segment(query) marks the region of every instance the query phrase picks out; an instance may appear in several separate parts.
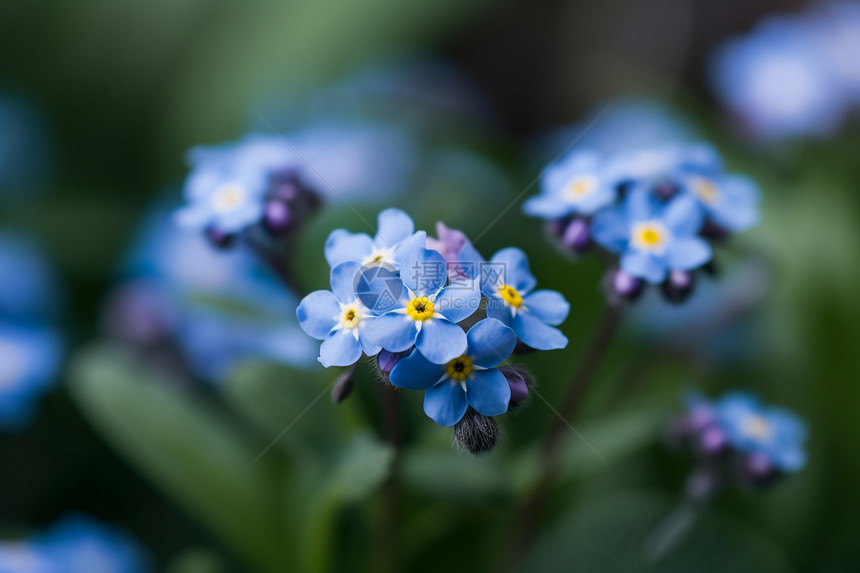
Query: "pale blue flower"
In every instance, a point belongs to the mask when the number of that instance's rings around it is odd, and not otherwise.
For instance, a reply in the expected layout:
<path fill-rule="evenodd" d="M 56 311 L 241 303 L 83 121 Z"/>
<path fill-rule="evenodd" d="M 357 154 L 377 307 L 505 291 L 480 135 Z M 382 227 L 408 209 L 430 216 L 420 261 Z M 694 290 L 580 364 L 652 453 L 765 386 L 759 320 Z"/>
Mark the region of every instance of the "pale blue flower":
<path fill-rule="evenodd" d="M 730 174 L 699 174 L 689 173 L 680 178 L 682 187 L 689 193 L 696 198 L 705 211 L 706 217 L 727 231 L 738 232 L 746 230 L 756 225 L 760 217 L 758 206 L 760 192 L 755 182 L 749 177 Z"/>
<path fill-rule="evenodd" d="M 541 194 L 530 198 L 523 204 L 523 210 L 526 214 L 550 220 L 560 219 L 572 215 L 590 215 L 614 201 L 617 194 L 615 182 L 607 176 L 604 158 L 596 151 L 576 150 L 558 162 L 548 167 L 541 176 Z"/>
<path fill-rule="evenodd" d="M 404 212 L 398 209 L 390 208 L 379 213 L 377 232 L 373 239 L 365 233 L 351 233 L 343 229 L 335 229 L 327 238 L 324 249 L 327 262 L 333 267 L 344 262 L 357 262 L 363 265 L 377 264 L 390 266 L 396 269 L 400 268 L 403 257 L 411 253 L 416 249 L 424 247 L 426 242 L 426 232 L 420 231 L 416 233 L 412 219 Z"/>

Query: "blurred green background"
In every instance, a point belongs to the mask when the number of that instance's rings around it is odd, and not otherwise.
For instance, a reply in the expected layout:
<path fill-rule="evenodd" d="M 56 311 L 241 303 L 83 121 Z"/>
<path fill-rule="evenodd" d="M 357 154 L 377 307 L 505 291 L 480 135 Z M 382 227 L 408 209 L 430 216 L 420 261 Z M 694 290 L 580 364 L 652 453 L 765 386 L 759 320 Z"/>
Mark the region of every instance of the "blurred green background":
<path fill-rule="evenodd" d="M 450 449 L 450 433 L 424 418 L 418 396 L 403 396 L 406 447 L 398 463 L 403 497 L 395 529 L 387 530 L 379 485 L 391 456 L 376 437 L 384 425 L 373 385 L 360 383 L 356 396 L 337 408 L 324 398 L 277 449 L 282 452 L 244 472 L 247 463 L 334 377 L 331 372 L 291 373 L 287 368 L 248 362 L 230 379 L 221 397 L 189 395 L 146 381 L 153 373 L 108 348 L 93 347 L 105 294 L 147 208 L 165 194 L 178 200 L 188 147 L 236 139 L 250 128 L 263 129 L 254 109 L 298 122 L 317 90 L 372 64 L 432 58 L 458 69 L 483 95 L 478 116 L 462 116 L 424 136 L 480 155 L 513 182 L 502 187 L 476 176 L 465 190 L 456 166 L 440 165 L 424 186 L 407 190 L 394 201 L 428 231 L 438 218 L 473 235 L 488 226 L 536 177 L 542 166 L 531 158 L 533 135 L 580 119 L 608 98 L 643 94 L 671 104 L 724 153 L 731 171 L 750 173 L 763 187 L 763 224 L 739 239 L 725 259 L 726 270 L 747 251 L 768 262 L 767 291 L 744 318 L 739 356 L 714 356 L 712 349 L 676 345 L 671 337 L 627 328 L 613 347 L 577 426 L 609 461 L 604 465 L 573 439 L 560 485 L 553 493 L 530 563 L 531 571 L 622 570 L 634 543 L 677 501 L 690 461 L 665 447 L 660 432 L 683 387 L 699 387 L 712 394 L 734 387 L 750 387 L 803 416 L 810 424 L 809 463 L 802 472 L 762 495 L 733 491 L 721 496 L 662 570 L 860 571 L 856 446 L 860 361 L 860 198 L 859 131 L 855 125 L 829 141 L 763 147 L 739 140 L 703 87 L 706 56 L 721 39 L 744 31 L 765 13 L 801 4 L 769 1 L 713 3 L 675 0 L 528 3 L 519 1 L 355 2 L 100 1 L 33 3 L 11 0 L 0 5 L 0 90 L 27 100 L 43 119 L 50 159 L 32 197 L 4 200 L 0 225 L 36 234 L 58 269 L 64 286 L 69 364 L 62 387 L 43 400 L 37 424 L 22 434 L 0 435 L 0 524 L 12 532 L 38 527 L 71 508 L 123 525 L 153 554 L 159 571 L 233 571 L 280 561 L 283 570 L 393 570 L 390 546 L 396 546 L 401 569 L 495 570 L 514 507 L 530 479 L 536 443 L 552 422 L 552 413 L 538 400 L 504 422 L 505 441 L 497 453 L 475 460 Z M 539 223 L 512 208 L 476 244 L 486 255 L 511 244 L 527 251 L 542 286 L 563 291 L 573 310 L 563 329 L 572 342 L 567 350 L 526 358 L 547 400 L 561 400 L 563 384 L 602 309 L 601 264 L 593 258 L 574 263 L 550 246 Z M 300 256 L 311 288 L 326 287 L 323 239 L 334 226 L 364 230 L 351 211 L 332 203 L 310 227 Z M 318 458 L 303 451 L 329 434 L 333 450 Z M 188 473 L 166 461 L 170 454 L 188 460 Z M 135 429 L 137 424 L 158 429 L 150 439 Z M 151 404 L 153 414 L 132 415 L 141 403 Z M 283 529 L 290 541 L 272 540 L 272 528 Z M 384 204 L 361 207 L 370 220 Z"/>

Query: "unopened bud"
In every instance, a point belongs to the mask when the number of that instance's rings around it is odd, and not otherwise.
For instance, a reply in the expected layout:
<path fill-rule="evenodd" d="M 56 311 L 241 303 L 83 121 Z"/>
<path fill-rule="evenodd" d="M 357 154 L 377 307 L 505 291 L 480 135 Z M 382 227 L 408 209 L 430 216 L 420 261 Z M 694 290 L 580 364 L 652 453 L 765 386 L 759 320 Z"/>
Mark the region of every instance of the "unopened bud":
<path fill-rule="evenodd" d="M 487 417 L 468 407 L 464 417 L 454 426 L 455 438 L 467 451 L 474 455 L 489 453 L 497 444 L 500 432 L 498 425 L 492 417 Z"/>
<path fill-rule="evenodd" d="M 529 395 L 529 387 L 534 381 L 531 375 L 521 367 L 517 366 L 505 366 L 498 369 L 505 377 L 511 389 L 511 395 L 510 400 L 511 406 L 526 399 Z"/>
<path fill-rule="evenodd" d="M 349 396 L 354 386 L 355 378 L 355 366 L 353 365 L 338 376 L 333 385 L 331 392 L 332 404 L 339 404 Z"/>
<path fill-rule="evenodd" d="M 234 239 L 233 235 L 224 232 L 214 227 L 210 227 L 205 232 L 206 237 L 210 243 L 217 248 L 222 249 L 229 248 L 232 244 Z"/>
<path fill-rule="evenodd" d="M 292 213 L 287 202 L 281 199 L 271 199 L 266 203 L 263 224 L 268 231 L 273 235 L 279 235 L 288 231 L 293 221 Z"/>
<path fill-rule="evenodd" d="M 633 276 L 621 269 L 616 269 L 611 272 L 609 282 L 612 293 L 625 300 L 632 301 L 637 299 L 644 289 L 645 284 L 643 280 Z"/>
<path fill-rule="evenodd" d="M 585 219 L 575 218 L 568 223 L 564 231 L 562 238 L 563 244 L 569 249 L 576 253 L 580 254 L 586 252 L 591 247 L 591 238 L 589 230 L 589 226 Z"/>
<path fill-rule="evenodd" d="M 663 284 L 663 292 L 666 299 L 671 302 L 676 303 L 684 302 L 692 293 L 695 285 L 695 274 L 692 272 L 676 270 L 672 270 Z"/>

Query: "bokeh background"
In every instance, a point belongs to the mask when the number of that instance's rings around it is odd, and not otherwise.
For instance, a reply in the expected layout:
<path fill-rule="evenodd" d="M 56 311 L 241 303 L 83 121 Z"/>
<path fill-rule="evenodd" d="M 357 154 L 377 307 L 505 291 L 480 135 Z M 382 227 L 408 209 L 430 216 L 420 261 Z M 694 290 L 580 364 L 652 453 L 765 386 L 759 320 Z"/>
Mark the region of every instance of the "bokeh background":
<path fill-rule="evenodd" d="M 593 257 L 574 262 L 547 241 L 541 222 L 524 217 L 517 204 L 546 163 L 556 158 L 595 116 L 599 118 L 586 136 L 610 146 L 658 133 L 686 141 L 707 140 L 718 146 L 731 170 L 752 175 L 763 188 L 762 224 L 734 241 L 719 258 L 721 274 L 690 301 L 689 313 L 647 304 L 626 323 L 582 408 L 580 429 L 609 461 L 603 465 L 575 440 L 531 557 L 532 570 L 608 570 L 677 502 L 691 461 L 666 445 L 661 433 L 686 387 L 713 394 L 743 386 L 799 413 L 810 425 L 807 468 L 765 492 L 730 490 L 718 497 L 662 570 L 747 570 L 846 572 L 860 570 L 857 434 L 860 315 L 860 172 L 856 110 L 826 135 L 756 138 L 716 99 L 709 73 L 717 49 L 729 38 L 749 33 L 767 14 L 805 10 L 805 2 L 715 2 L 671 0 L 530 3 L 518 1 L 354 2 L 101 1 L 34 3 L 12 1 L 0 6 L 0 165 L 4 169 L 0 230 L 29 235 L 52 270 L 52 327 L 62 341 L 61 363 L 29 423 L 0 433 L 0 532 L 11 541 L 44 529 L 65 514 L 82 513 L 123 530 L 147 553 L 153 570 L 181 572 L 279 570 L 494 570 L 537 443 L 552 422 L 552 413 L 537 400 L 504 421 L 505 442 L 492 456 L 475 460 L 450 448 L 450 433 L 424 418 L 418 397 L 403 397 L 402 498 L 395 528 L 386 530 L 378 483 L 355 484 L 388 458 L 368 440 L 349 447 L 359 467 L 334 476 L 322 494 L 307 471 L 318 451 L 382 432 L 384 418 L 369 374 L 342 406 L 322 400 L 277 450 L 287 462 L 264 461 L 264 477 L 245 471 L 240 446 L 257 453 L 336 375 L 295 356 L 276 361 L 247 340 L 238 345 L 237 358 L 212 373 L 165 381 L 146 355 L 129 362 L 99 341 L 113 337 L 109 302 L 128 277 L 155 276 L 158 256 L 145 246 L 171 233 L 169 210 L 180 204 L 188 148 L 238 139 L 250 130 L 300 134 L 309 125 L 383 124 L 408 140 L 352 162 L 380 162 L 373 175 L 392 174 L 385 192 L 355 195 L 359 211 L 371 221 L 384 206 L 402 207 L 426 230 L 440 220 L 481 238 L 475 243 L 486 255 L 511 244 L 526 250 L 542 286 L 562 291 L 572 303 L 568 349 L 526 358 L 548 400 L 557 400 L 603 304 L 602 265 Z M 353 212 L 331 195 L 320 215 L 311 221 L 298 256 L 309 287 L 327 288 L 322 242 L 333 227 L 365 231 Z M 269 525 L 244 503 L 273 515 L 294 551 L 286 561 L 272 556 Z M 296 301 L 262 290 L 257 300 L 276 314 Z M 312 149 L 337 172 L 342 162 L 323 137 Z M 252 491 L 279 475 L 279 500 Z M 190 249 L 181 265 L 207 267 L 206 254 Z M 125 393 L 123 383 L 156 389 Z M 208 333 L 225 329 L 216 321 L 202 328 Z M 4 282 L 14 285 L 19 276 L 0 272 Z M 172 467 L 170 453 L 188 461 Z"/>

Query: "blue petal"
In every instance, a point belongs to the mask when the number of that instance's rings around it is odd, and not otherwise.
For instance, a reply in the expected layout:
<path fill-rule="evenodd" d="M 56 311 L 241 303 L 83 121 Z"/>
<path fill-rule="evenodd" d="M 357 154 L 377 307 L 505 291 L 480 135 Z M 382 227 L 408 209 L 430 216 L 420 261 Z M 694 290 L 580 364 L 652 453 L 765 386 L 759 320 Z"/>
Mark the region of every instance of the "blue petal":
<path fill-rule="evenodd" d="M 416 346 L 425 357 L 432 362 L 439 364 L 444 364 L 464 354 L 467 349 L 467 340 L 466 333 L 458 326 L 446 319 L 433 319 L 425 320 L 416 340 Z"/>
<path fill-rule="evenodd" d="M 549 220 L 560 219 L 576 211 L 572 205 L 563 201 L 559 197 L 548 195 L 537 195 L 525 201 L 522 208 L 525 214 Z"/>
<path fill-rule="evenodd" d="M 413 351 L 408 357 L 400 359 L 390 373 L 390 380 L 393 385 L 403 388 L 415 390 L 426 390 L 437 384 L 445 374 L 445 367 L 428 361 L 419 351 Z"/>
<path fill-rule="evenodd" d="M 468 354 L 476 365 L 486 368 L 492 368 L 507 359 L 513 351 L 517 341 L 517 337 L 513 330 L 496 319 L 489 318 L 479 322 L 472 327 L 467 334 L 468 346 Z"/>
<path fill-rule="evenodd" d="M 460 385 L 449 380 L 445 380 L 427 391 L 424 398 L 424 412 L 437 423 L 443 426 L 452 426 L 461 420 L 466 411 L 468 404 L 465 393 Z"/>
<path fill-rule="evenodd" d="M 370 237 L 363 233 L 358 233 L 354 234 L 342 229 L 335 229 L 329 236 L 326 241 L 324 249 L 327 262 L 332 267 L 344 262 L 355 261 L 359 262 L 369 256 L 373 249 L 373 243 Z"/>
<path fill-rule="evenodd" d="M 622 254 L 620 261 L 620 266 L 622 270 L 631 275 L 655 284 L 660 282 L 665 278 L 666 272 L 665 262 L 662 260 L 647 252 L 637 251 L 632 251 Z"/>
<path fill-rule="evenodd" d="M 351 330 L 345 329 L 341 329 L 330 333 L 328 337 L 324 340 L 320 348 L 320 355 L 319 360 L 322 365 L 327 368 L 333 366 L 348 366 L 355 363 L 361 356 L 362 352 L 359 344 Z"/>
<path fill-rule="evenodd" d="M 477 288 L 477 281 L 469 279 L 461 281 L 454 281 L 441 291 L 435 300 L 434 305 L 435 311 L 439 313 L 452 322 L 459 322 L 472 315 L 480 307 L 481 295 Z"/>
<path fill-rule="evenodd" d="M 596 242 L 605 248 L 613 252 L 619 252 L 623 250 L 629 242 L 630 234 L 630 228 L 626 219 L 619 209 L 608 209 L 598 213 L 594 218 L 590 229 L 592 237 Z"/>
<path fill-rule="evenodd" d="M 382 349 L 381 345 L 376 340 L 369 337 L 366 334 L 368 326 L 377 318 L 374 317 L 367 317 L 362 320 L 358 327 L 359 331 L 359 343 L 362 349 L 367 356 L 376 356 Z"/>
<path fill-rule="evenodd" d="M 499 297 L 493 297 L 488 300 L 486 310 L 488 318 L 496 319 L 508 326 L 512 325 L 513 317 L 511 306 L 509 305 Z"/>
<path fill-rule="evenodd" d="M 522 250 L 514 247 L 510 247 L 499 251 L 492 257 L 490 265 L 495 268 L 498 264 L 498 269 L 502 274 L 502 281 L 506 284 L 514 286 L 522 295 L 533 289 L 536 284 L 536 280 L 530 271 L 527 256 Z"/>
<path fill-rule="evenodd" d="M 485 260 L 470 242 L 466 242 L 463 246 L 458 254 L 458 263 L 465 273 L 471 278 L 479 278 Z M 483 289 L 483 280 L 481 286 Z"/>
<path fill-rule="evenodd" d="M 511 393 L 510 386 L 502 373 L 494 368 L 489 370 L 473 372 L 466 383 L 467 387 L 466 396 L 468 402 L 476 411 L 486 416 L 495 416 L 505 413 L 508 409 Z"/>
<path fill-rule="evenodd" d="M 634 222 L 652 219 L 658 211 L 658 206 L 649 188 L 644 186 L 638 186 L 629 192 L 625 202 L 625 213 L 628 221 Z"/>
<path fill-rule="evenodd" d="M 404 261 L 413 256 L 426 246 L 426 231 L 419 231 L 400 242 L 396 245 L 392 255 L 395 267 L 401 268 Z"/>
<path fill-rule="evenodd" d="M 382 248 L 391 248 L 414 233 L 414 224 L 411 218 L 404 211 L 394 208 L 390 208 L 379 213 L 378 218 L 378 227 L 376 236 L 374 242 L 377 247 Z"/>
<path fill-rule="evenodd" d="M 339 321 L 340 307 L 333 293 L 329 291 L 320 290 L 308 294 L 299 305 L 296 312 L 299 323 L 302 328 L 309 336 L 321 340 L 325 339 Z"/>
<path fill-rule="evenodd" d="M 543 322 L 552 325 L 558 325 L 566 319 L 569 313 L 570 305 L 561 294 L 556 291 L 548 290 L 539 290 L 526 295 L 523 300 L 523 306 L 520 311 L 530 312 Z"/>
<path fill-rule="evenodd" d="M 528 313 L 517 313 L 513 320 L 513 328 L 518 338 L 523 341 L 526 345 L 539 350 L 550 350 L 563 348 L 567 346 L 568 340 L 559 330 L 542 322 L 538 319 Z"/>
<path fill-rule="evenodd" d="M 385 265 L 373 265 L 362 267 L 355 281 L 354 292 L 361 303 L 376 314 L 384 313 L 401 307 L 401 302 L 405 304 L 404 298 L 408 299 L 408 293 L 396 271 Z"/>
<path fill-rule="evenodd" d="M 367 344 L 378 345 L 391 352 L 400 352 L 409 349 L 415 342 L 417 333 L 414 320 L 405 314 L 388 313 L 374 319 L 366 326 L 362 335 L 367 338 Z"/>
<path fill-rule="evenodd" d="M 704 222 L 702 208 L 696 199 L 689 195 L 681 195 L 673 199 L 663 212 L 663 220 L 674 236 L 679 237 L 691 236 L 697 234 L 701 229 Z"/>
<path fill-rule="evenodd" d="M 444 258 L 439 252 L 423 248 L 416 251 L 410 256 L 404 259 L 400 274 L 404 284 L 415 293 L 420 295 L 435 294 L 441 289 L 447 279 L 447 275 Z"/>
<path fill-rule="evenodd" d="M 356 300 L 356 284 L 360 277 L 360 273 L 362 266 L 356 262 L 345 262 L 337 265 L 331 269 L 330 276 L 330 283 L 334 294 L 338 301 L 342 303 L 349 303 Z"/>
<path fill-rule="evenodd" d="M 700 267 L 711 259 L 712 253 L 711 248 L 705 240 L 698 238 L 688 238 L 686 239 L 673 239 L 666 248 L 666 260 L 670 269 L 685 270 L 689 270 Z"/>

